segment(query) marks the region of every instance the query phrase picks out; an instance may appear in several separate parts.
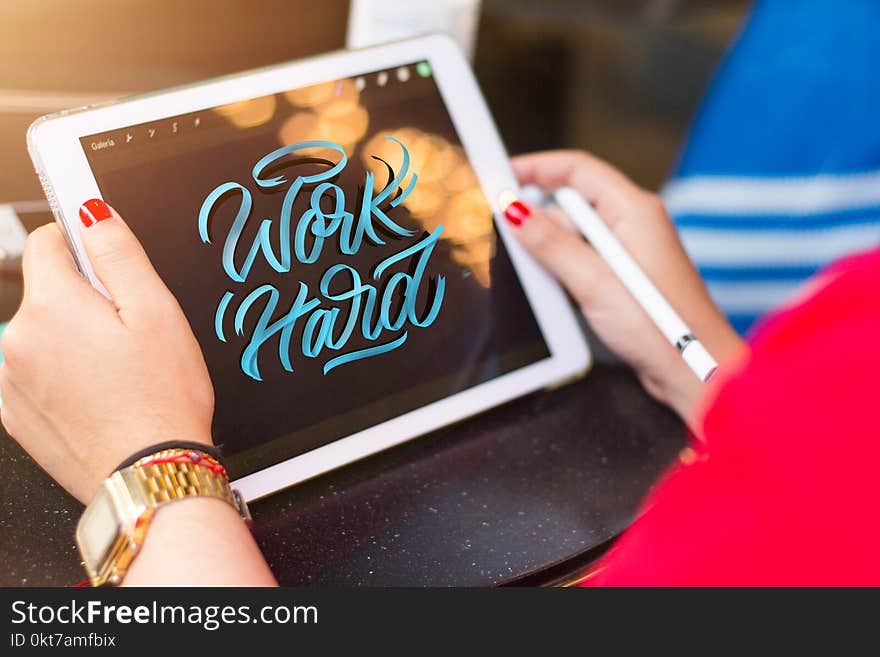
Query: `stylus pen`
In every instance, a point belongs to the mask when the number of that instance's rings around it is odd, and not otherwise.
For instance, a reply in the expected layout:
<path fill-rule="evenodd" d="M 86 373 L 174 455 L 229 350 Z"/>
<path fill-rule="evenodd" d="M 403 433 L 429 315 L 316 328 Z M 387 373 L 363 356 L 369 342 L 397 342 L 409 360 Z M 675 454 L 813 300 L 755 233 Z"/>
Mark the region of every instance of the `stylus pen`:
<path fill-rule="evenodd" d="M 717 363 L 643 271 L 588 202 L 576 191 L 568 187 L 556 189 L 553 195 L 557 203 L 606 262 L 667 339 L 679 352 L 684 360 L 701 381 L 707 382 L 717 370 Z"/>

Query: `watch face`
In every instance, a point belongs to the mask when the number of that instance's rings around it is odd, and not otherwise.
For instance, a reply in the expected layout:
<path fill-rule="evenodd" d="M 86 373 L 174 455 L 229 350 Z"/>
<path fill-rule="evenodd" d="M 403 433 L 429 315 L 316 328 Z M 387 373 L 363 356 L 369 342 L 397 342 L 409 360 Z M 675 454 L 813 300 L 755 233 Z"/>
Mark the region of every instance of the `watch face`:
<path fill-rule="evenodd" d="M 105 486 L 101 486 L 96 495 L 84 512 L 77 528 L 77 542 L 80 548 L 81 555 L 87 567 L 96 571 L 106 560 L 112 547 L 120 533 L 121 529 L 110 493 Z"/>

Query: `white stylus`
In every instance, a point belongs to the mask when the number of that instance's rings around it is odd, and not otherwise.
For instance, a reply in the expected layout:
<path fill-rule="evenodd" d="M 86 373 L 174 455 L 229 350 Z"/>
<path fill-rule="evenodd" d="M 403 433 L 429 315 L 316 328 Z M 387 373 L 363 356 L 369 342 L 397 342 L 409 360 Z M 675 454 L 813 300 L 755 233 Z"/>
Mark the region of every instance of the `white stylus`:
<path fill-rule="evenodd" d="M 701 381 L 708 381 L 717 370 L 717 363 L 622 245 L 588 202 L 576 191 L 568 187 L 555 190 L 552 197 L 611 268 L 639 304 L 646 312 L 669 342 L 678 350 L 684 360 Z M 523 198 L 534 196 L 535 190 L 524 190 Z"/>

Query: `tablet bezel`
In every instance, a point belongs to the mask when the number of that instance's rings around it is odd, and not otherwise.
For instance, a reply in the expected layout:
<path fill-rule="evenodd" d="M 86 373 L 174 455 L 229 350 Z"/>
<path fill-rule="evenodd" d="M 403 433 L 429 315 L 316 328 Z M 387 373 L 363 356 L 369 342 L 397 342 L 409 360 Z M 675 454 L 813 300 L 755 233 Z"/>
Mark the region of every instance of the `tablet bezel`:
<path fill-rule="evenodd" d="M 38 119 L 28 130 L 28 146 L 55 217 L 64 230 L 81 270 L 94 286 L 106 294 L 88 262 L 80 239 L 78 209 L 84 200 L 101 196 L 79 139 L 87 136 L 318 83 L 427 60 L 448 111 L 493 212 L 497 229 L 518 273 L 522 286 L 551 354 L 547 358 L 245 476 L 234 482 L 246 499 L 253 500 L 429 432 L 525 394 L 581 374 L 590 367 L 591 357 L 574 311 L 561 288 L 519 245 L 498 206 L 500 194 L 517 186 L 506 153 L 468 63 L 455 43 L 444 35 L 433 35 L 361 50 L 337 52 L 108 103 L 59 113 Z"/>

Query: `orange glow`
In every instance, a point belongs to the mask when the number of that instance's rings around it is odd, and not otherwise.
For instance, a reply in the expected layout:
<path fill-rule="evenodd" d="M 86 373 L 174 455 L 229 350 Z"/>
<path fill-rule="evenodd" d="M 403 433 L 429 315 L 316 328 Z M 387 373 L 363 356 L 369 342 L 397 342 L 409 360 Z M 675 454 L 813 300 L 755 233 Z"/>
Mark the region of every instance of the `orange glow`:
<path fill-rule="evenodd" d="M 329 101 L 333 98 L 334 90 L 336 84 L 335 80 L 287 91 L 285 95 L 288 101 L 293 105 L 299 107 L 314 107 L 325 103 Z"/>
<path fill-rule="evenodd" d="M 223 116 L 238 128 L 249 128 L 265 124 L 272 119 L 275 113 L 277 101 L 275 96 L 265 96 L 233 103 L 214 108 L 214 111 Z"/>
<path fill-rule="evenodd" d="M 382 181 L 387 175 L 384 164 L 373 157 L 379 157 L 397 171 L 402 165 L 402 154 L 398 145 L 385 137 L 391 135 L 406 145 L 411 157 L 410 170 L 419 177 L 415 190 L 403 203 L 412 216 L 429 232 L 441 224 L 445 227 L 441 238 L 450 244 L 454 261 L 460 266 L 469 268 L 477 281 L 486 288 L 491 282 L 489 267 L 495 248 L 492 214 L 474 173 L 462 149 L 449 143 L 445 138 L 410 127 L 379 131 L 369 138 L 362 150 L 363 165 Z M 406 187 L 410 180 L 409 176 L 402 181 L 402 187 Z"/>
<path fill-rule="evenodd" d="M 366 133 L 369 123 L 369 116 L 367 110 L 359 104 L 359 93 L 354 82 L 350 80 L 333 81 L 286 92 L 284 97 L 298 110 L 280 127 L 279 138 L 283 145 L 311 139 L 321 139 L 333 141 L 343 147 L 347 154 L 351 155 L 356 145 Z"/>

